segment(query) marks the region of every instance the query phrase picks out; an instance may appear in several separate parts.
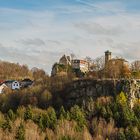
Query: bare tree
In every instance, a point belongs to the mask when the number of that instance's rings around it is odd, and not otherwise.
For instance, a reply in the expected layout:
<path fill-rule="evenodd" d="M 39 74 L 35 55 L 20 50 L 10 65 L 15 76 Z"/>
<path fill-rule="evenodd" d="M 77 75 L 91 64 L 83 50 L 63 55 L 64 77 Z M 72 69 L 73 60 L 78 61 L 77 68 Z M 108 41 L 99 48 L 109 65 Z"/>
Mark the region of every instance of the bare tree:
<path fill-rule="evenodd" d="M 138 60 L 137 60 L 131 63 L 131 70 L 134 71 L 140 71 L 140 61 Z"/>
<path fill-rule="evenodd" d="M 99 71 L 104 69 L 105 65 L 105 58 L 106 57 L 102 56 L 100 57 L 99 57 L 94 60 L 93 59 L 94 69 L 95 71 Z"/>

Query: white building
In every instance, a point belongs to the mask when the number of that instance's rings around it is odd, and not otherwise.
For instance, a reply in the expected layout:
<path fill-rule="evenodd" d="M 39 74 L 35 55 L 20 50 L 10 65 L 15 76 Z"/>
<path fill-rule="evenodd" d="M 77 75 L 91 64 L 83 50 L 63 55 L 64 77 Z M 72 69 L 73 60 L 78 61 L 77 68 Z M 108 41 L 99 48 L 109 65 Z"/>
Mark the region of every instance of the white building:
<path fill-rule="evenodd" d="M 8 80 L 10 81 L 6 81 L 4 82 L 6 86 L 13 90 L 18 89 L 20 89 L 20 83 L 18 81 L 12 80 Z"/>
<path fill-rule="evenodd" d="M 5 83 L 4 83 L 0 85 L 0 94 L 3 93 L 3 90 L 8 87 L 6 85 Z"/>
<path fill-rule="evenodd" d="M 89 63 L 88 62 L 84 60 L 75 59 L 73 60 L 72 61 L 71 65 L 73 69 L 79 69 L 80 71 L 85 73 L 89 71 Z"/>

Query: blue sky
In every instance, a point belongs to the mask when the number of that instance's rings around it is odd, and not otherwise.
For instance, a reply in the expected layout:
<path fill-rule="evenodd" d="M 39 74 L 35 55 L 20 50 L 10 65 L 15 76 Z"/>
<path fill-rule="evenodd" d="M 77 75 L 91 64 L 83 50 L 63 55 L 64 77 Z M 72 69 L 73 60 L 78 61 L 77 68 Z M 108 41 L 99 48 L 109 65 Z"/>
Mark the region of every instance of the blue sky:
<path fill-rule="evenodd" d="M 139 38 L 140 34 L 140 0 L 0 0 L 0 49 L 1 47 L 0 55 L 0 59 L 12 62 L 18 62 L 22 64 L 28 64 L 30 68 L 34 66 L 45 69 L 49 74 L 51 69 L 52 64 L 57 61 L 62 54 L 69 54 L 74 53 L 77 57 L 82 58 L 89 56 L 93 58 L 103 55 L 104 51 L 109 49 L 113 52 L 114 56 L 120 56 L 125 58 L 131 61 L 135 60 L 140 59 L 140 42 Z"/>

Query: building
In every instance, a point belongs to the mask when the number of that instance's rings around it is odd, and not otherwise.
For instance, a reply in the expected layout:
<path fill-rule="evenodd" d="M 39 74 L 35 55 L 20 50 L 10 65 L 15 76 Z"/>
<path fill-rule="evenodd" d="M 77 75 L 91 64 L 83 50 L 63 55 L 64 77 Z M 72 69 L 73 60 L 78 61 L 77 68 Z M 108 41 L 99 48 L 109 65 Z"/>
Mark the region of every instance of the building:
<path fill-rule="evenodd" d="M 112 59 L 112 54 L 108 49 L 105 53 L 105 66 L 109 61 L 110 60 Z"/>
<path fill-rule="evenodd" d="M 18 81 L 14 80 L 7 80 L 9 81 L 5 81 L 4 84 L 8 87 L 13 90 L 18 89 L 20 89 L 20 83 Z"/>
<path fill-rule="evenodd" d="M 89 71 L 89 63 L 87 61 L 78 59 L 74 59 L 73 61 L 72 59 L 71 65 L 72 69 L 76 70 L 80 70 L 81 72 L 85 73 Z"/>
<path fill-rule="evenodd" d="M 20 87 L 22 88 L 26 88 L 32 85 L 33 83 L 33 81 L 27 78 L 23 80 L 20 82 Z"/>
<path fill-rule="evenodd" d="M 130 75 L 130 73 L 129 62 L 126 60 L 125 59 L 116 57 L 117 58 L 112 58 L 112 53 L 110 51 L 106 51 L 105 54 L 105 69 L 104 69 L 106 77 L 112 78 L 116 78 L 125 77 L 125 75 Z"/>
<path fill-rule="evenodd" d="M 8 88 L 5 83 L 1 83 L 3 84 L 0 84 L 0 94 L 4 92 L 2 91 L 6 88 Z"/>
<path fill-rule="evenodd" d="M 63 55 L 60 59 L 59 62 L 59 64 L 64 65 L 71 65 L 71 60 L 70 56 Z"/>
<path fill-rule="evenodd" d="M 25 79 L 19 82 L 20 81 L 13 80 L 9 80 L 1 82 L 0 83 L 0 93 L 3 93 L 4 89 L 8 88 L 7 89 L 17 90 L 22 88 L 26 88 L 32 85 L 33 83 L 33 81 L 27 78 L 28 79 Z"/>
<path fill-rule="evenodd" d="M 105 65 L 110 65 L 111 66 L 115 65 L 124 66 L 129 66 L 129 62 L 126 60 L 125 59 L 116 57 L 117 58 L 112 58 L 112 53 L 110 51 L 106 51 L 105 54 Z"/>
<path fill-rule="evenodd" d="M 74 59 L 72 61 L 70 56 L 63 55 L 60 59 L 58 63 L 56 63 L 53 65 L 51 74 L 52 76 L 59 75 L 61 76 L 66 75 L 69 73 L 73 72 L 73 70 L 77 70 L 83 73 L 85 73 L 89 71 L 89 64 L 86 60 Z"/>

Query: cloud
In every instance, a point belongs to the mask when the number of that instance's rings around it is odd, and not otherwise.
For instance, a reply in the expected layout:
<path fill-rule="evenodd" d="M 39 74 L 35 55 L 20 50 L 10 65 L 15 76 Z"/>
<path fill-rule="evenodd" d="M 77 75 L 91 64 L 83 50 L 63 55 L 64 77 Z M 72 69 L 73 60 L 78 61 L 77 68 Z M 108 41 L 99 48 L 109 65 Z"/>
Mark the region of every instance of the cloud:
<path fill-rule="evenodd" d="M 122 27 L 115 26 L 117 27 L 108 26 L 110 25 L 106 26 L 101 26 L 103 25 L 96 23 L 91 23 L 93 22 L 89 23 L 83 23 L 75 24 L 75 28 L 76 27 L 87 32 L 91 34 L 100 35 L 112 35 L 110 36 L 114 35 L 112 36 L 117 35 L 119 35 L 123 33 L 124 31 L 124 30 L 120 28 Z"/>
<path fill-rule="evenodd" d="M 136 60 L 140 60 L 140 54 L 139 56 L 140 49 L 139 45 L 140 47 L 140 42 L 139 41 L 137 42 L 128 42 L 130 43 L 127 42 L 123 43 L 125 42 L 121 42 L 117 44 L 114 44 L 114 46 L 112 48 L 115 53 L 117 56 L 121 56 L 121 57 L 125 58 L 130 61 Z"/>
<path fill-rule="evenodd" d="M 18 42 L 23 44 L 24 45 L 28 45 L 31 46 L 29 45 L 33 46 L 31 45 L 36 46 L 41 46 L 46 45 L 44 41 L 42 39 L 36 38 L 34 39 L 22 39 L 19 41 Z"/>
<path fill-rule="evenodd" d="M 30 52 L 29 54 L 27 53 L 23 53 L 23 51 L 19 51 L 18 49 L 15 49 L 11 46 L 7 46 L 9 47 L 2 45 L 4 44 L 0 44 L 0 49 L 1 49 L 0 53 L 1 59 L 7 61 L 17 63 L 21 62 L 19 63 L 22 64 L 28 64 L 30 68 L 34 67 L 38 67 L 43 69 L 47 71 L 49 74 L 51 71 L 51 67 L 59 58 L 64 52 L 60 52 L 54 51 L 53 52 L 49 51 L 44 51 L 36 53 L 36 55 L 32 55 L 32 53 Z M 33 49 L 30 51 L 35 52 L 34 51 Z"/>
<path fill-rule="evenodd" d="M 100 12 L 105 14 L 106 13 L 116 14 L 117 13 L 122 13 L 126 12 L 126 8 L 124 7 L 123 3 L 118 0 L 119 1 L 107 1 L 109 2 L 105 1 L 102 1 L 94 2 L 91 0 L 75 0 L 78 2 L 84 5 L 88 6 L 88 7 L 93 9 L 97 11 L 95 12 Z"/>

